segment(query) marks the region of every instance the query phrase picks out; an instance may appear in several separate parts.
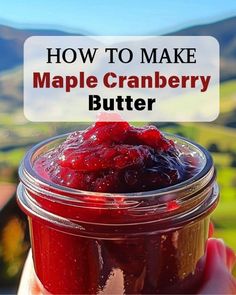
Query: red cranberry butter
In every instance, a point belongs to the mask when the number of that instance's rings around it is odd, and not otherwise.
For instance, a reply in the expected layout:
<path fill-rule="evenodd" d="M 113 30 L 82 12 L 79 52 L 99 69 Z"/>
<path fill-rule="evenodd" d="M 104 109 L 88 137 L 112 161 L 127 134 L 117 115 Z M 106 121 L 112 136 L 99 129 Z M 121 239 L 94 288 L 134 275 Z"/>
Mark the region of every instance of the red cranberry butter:
<path fill-rule="evenodd" d="M 43 293 L 62 294 L 165 294 L 196 293 L 204 271 L 205 259 L 205 249 L 209 228 L 209 217 L 218 200 L 218 191 L 212 159 L 205 149 L 180 137 L 169 135 L 164 135 L 154 126 L 136 128 L 125 122 L 98 122 L 88 129 L 72 133 L 68 136 L 60 136 L 47 140 L 32 148 L 25 157 L 19 169 L 21 182 L 18 187 L 18 202 L 23 211 L 28 214 L 35 271 L 40 283 Z"/>

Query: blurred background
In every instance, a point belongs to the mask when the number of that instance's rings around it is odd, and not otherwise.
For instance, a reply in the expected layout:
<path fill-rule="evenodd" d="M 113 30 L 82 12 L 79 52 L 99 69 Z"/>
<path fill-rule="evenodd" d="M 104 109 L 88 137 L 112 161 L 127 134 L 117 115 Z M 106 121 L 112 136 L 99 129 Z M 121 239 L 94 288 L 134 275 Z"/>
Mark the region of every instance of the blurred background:
<path fill-rule="evenodd" d="M 29 236 L 26 217 L 18 208 L 15 199 L 16 188 L 18 181 L 17 170 L 20 162 L 26 151 L 34 144 L 50 136 L 86 127 L 85 125 L 64 123 L 33 123 L 26 120 L 23 114 L 23 42 L 28 36 L 37 35 L 69 35 L 73 34 L 100 35 L 158 35 L 162 34 L 177 35 L 207 35 L 214 36 L 219 41 L 221 53 L 220 115 L 217 120 L 211 123 L 171 123 L 159 124 L 155 122 L 162 130 L 178 134 L 198 142 L 205 147 L 212 153 L 217 169 L 221 195 L 220 202 L 212 217 L 215 227 L 215 236 L 224 239 L 226 243 L 236 251 L 236 1 L 185 1 L 181 0 L 173 1 L 160 1 L 148 0 L 144 3 L 140 1 L 123 1 L 115 2 L 91 0 L 80 3 L 74 0 L 64 1 L 42 1 L 36 3 L 31 7 L 27 1 L 9 1 L 1 3 L 0 20 L 0 293 L 11 294 L 16 292 L 17 287 L 23 265 L 29 246 Z"/>

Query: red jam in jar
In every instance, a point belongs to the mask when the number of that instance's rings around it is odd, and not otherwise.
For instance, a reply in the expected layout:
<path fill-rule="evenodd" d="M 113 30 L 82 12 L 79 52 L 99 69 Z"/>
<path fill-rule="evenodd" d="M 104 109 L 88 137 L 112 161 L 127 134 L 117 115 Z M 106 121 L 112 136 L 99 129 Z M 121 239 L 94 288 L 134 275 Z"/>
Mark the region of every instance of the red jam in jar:
<path fill-rule="evenodd" d="M 32 148 L 25 157 L 19 169 L 21 182 L 18 188 L 18 202 L 29 218 L 32 248 L 35 271 L 43 292 L 55 294 L 163 294 L 196 293 L 203 274 L 205 259 L 205 249 L 209 228 L 209 216 L 218 202 L 218 189 L 215 179 L 215 172 L 211 157 L 205 149 L 180 137 L 169 135 L 164 135 L 154 126 L 136 128 L 125 122 L 97 122 L 88 129 L 50 139 Z"/>

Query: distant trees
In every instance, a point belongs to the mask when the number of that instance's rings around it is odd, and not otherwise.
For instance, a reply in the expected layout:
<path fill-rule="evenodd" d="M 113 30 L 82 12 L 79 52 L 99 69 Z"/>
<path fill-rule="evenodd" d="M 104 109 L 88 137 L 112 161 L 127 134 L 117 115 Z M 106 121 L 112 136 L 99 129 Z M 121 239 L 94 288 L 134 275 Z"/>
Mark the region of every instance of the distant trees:
<path fill-rule="evenodd" d="M 18 168 L 7 164 L 8 163 L 3 162 L 1 163 L 0 164 L 0 181 L 7 182 L 12 182 L 16 183 L 18 180 Z"/>
<path fill-rule="evenodd" d="M 235 155 L 232 159 L 230 166 L 234 168 L 236 168 L 236 157 Z"/>
<path fill-rule="evenodd" d="M 220 149 L 217 143 L 210 143 L 208 147 L 208 150 L 211 152 L 215 153 L 219 153 L 220 151 Z"/>

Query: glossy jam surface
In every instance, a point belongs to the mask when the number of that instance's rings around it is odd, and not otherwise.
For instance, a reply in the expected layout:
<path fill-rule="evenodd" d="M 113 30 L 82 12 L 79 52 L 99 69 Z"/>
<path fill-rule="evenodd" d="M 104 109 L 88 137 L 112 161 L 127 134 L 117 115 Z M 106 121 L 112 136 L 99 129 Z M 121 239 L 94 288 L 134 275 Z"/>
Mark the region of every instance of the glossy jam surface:
<path fill-rule="evenodd" d="M 87 191 L 117 193 L 147 191 L 158 189 L 173 185 L 189 178 L 196 173 L 198 168 L 191 154 L 187 155 L 181 152 L 172 140 L 167 139 L 155 126 L 149 126 L 142 128 L 136 128 L 130 125 L 126 122 L 98 122 L 86 130 L 72 133 L 61 145 L 55 148 L 39 158 L 35 164 L 35 168 L 40 175 L 54 183 Z"/>

